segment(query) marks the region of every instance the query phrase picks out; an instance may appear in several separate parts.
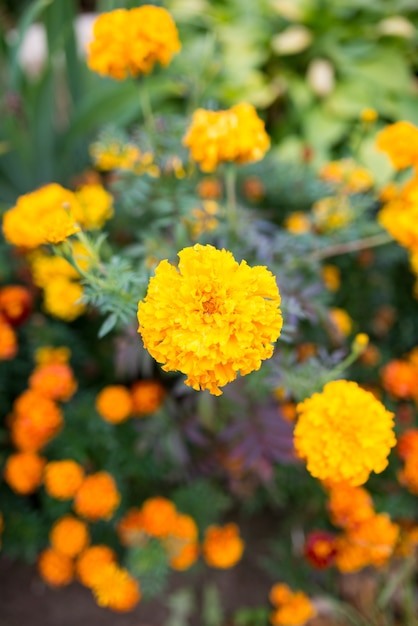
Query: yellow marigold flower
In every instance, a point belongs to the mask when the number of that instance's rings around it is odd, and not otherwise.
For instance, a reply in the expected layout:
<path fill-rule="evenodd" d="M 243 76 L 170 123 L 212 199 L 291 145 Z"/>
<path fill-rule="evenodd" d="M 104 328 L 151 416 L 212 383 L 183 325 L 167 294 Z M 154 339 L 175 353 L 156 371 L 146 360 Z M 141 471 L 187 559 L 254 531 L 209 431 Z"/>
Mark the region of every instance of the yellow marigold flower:
<path fill-rule="evenodd" d="M 113 478 L 109 473 L 102 471 L 86 477 L 75 495 L 74 504 L 74 509 L 77 514 L 91 521 L 97 521 L 100 519 L 110 520 L 120 503 L 120 496 Z"/>
<path fill-rule="evenodd" d="M 150 535 L 159 538 L 167 536 L 169 534 L 173 527 L 177 518 L 177 512 L 174 504 L 168 499 L 161 497 L 154 497 L 145 501 L 142 507 L 142 522 L 144 530 Z"/>
<path fill-rule="evenodd" d="M 400 121 L 386 127 L 377 135 L 376 144 L 377 148 L 388 155 L 395 169 L 400 170 L 410 166 L 414 166 L 418 165 L 418 128 L 408 121 Z"/>
<path fill-rule="evenodd" d="M 137 508 L 130 508 L 123 518 L 117 523 L 117 534 L 122 545 L 127 546 L 136 546 L 144 544 L 148 538 L 144 527 L 142 510 Z"/>
<path fill-rule="evenodd" d="M 52 400 L 67 401 L 73 396 L 77 388 L 77 383 L 74 377 L 73 371 L 68 364 L 62 363 L 50 363 L 52 364 L 43 365 L 36 367 L 29 380 L 29 385 L 31 389 Z"/>
<path fill-rule="evenodd" d="M 382 404 L 370 393 L 361 388 L 354 382 L 343 380 L 327 383 L 321 393 L 317 393 L 297 405 L 299 417 L 294 433 L 295 449 L 300 458 L 306 459 L 308 471 L 316 478 L 334 483 L 346 482 L 356 486 L 365 483 L 372 471 L 380 474 L 388 464 L 387 458 L 396 441 L 393 429 L 393 413 L 388 412 Z"/>
<path fill-rule="evenodd" d="M 114 551 L 106 545 L 96 545 L 86 548 L 78 557 L 76 563 L 76 573 L 78 578 L 82 584 L 90 588 L 95 585 L 100 577 L 103 566 L 116 562 L 116 555 Z"/>
<path fill-rule="evenodd" d="M 38 250 L 30 256 L 30 262 L 33 280 L 36 285 L 41 288 L 46 288 L 50 283 L 58 278 L 61 278 L 69 280 L 78 279 L 80 276 L 74 267 L 64 258 L 47 254 L 39 250 Z"/>
<path fill-rule="evenodd" d="M 133 385 L 131 390 L 132 408 L 134 415 L 140 416 L 147 415 L 156 411 L 159 409 L 163 401 L 165 394 L 165 390 L 161 383 L 156 380 L 142 380 L 137 382 Z"/>
<path fill-rule="evenodd" d="M 122 385 L 110 385 L 101 390 L 97 396 L 95 405 L 98 413 L 104 420 L 114 424 L 117 424 L 127 420 L 132 412 L 133 405 L 131 395 L 126 387 Z"/>
<path fill-rule="evenodd" d="M 377 514 L 354 526 L 341 537 L 336 539 L 336 553 L 335 562 L 337 567 L 340 571 L 345 573 L 357 571 L 369 565 L 380 567 L 386 563 L 393 553 L 399 537 L 400 530 L 398 525 L 393 523 L 387 514 Z"/>
<path fill-rule="evenodd" d="M 374 185 L 374 180 L 370 172 L 366 169 L 357 165 L 353 159 L 340 159 L 342 160 L 329 162 L 323 166 L 319 173 L 320 179 L 341 188 L 344 193 L 361 193 L 369 190 Z"/>
<path fill-rule="evenodd" d="M 132 144 L 114 141 L 110 143 L 106 143 L 98 141 L 90 146 L 90 153 L 95 163 L 95 165 L 100 171 L 107 172 L 116 169 L 134 171 L 139 174 L 143 173 L 140 169 L 141 165 L 146 169 L 152 162 L 153 158 L 150 153 L 142 153 L 136 145 Z"/>
<path fill-rule="evenodd" d="M 0 360 L 8 360 L 13 359 L 16 355 L 18 351 L 17 337 L 15 332 L 13 328 L 5 318 L 0 313 Z"/>
<path fill-rule="evenodd" d="M 5 238 L 9 243 L 26 248 L 35 248 L 43 244 L 61 242 L 79 230 L 71 214 L 77 202 L 73 193 L 56 184 L 49 184 L 35 191 L 19 197 L 15 207 L 6 212 L 3 219 L 3 230 Z"/>
<path fill-rule="evenodd" d="M 239 535 L 239 529 L 237 525 L 233 523 L 229 523 L 223 527 L 214 525 L 210 526 L 206 529 L 202 550 L 203 556 L 207 564 L 213 567 L 223 569 L 232 567 L 241 559 L 244 549 L 244 543 Z"/>
<path fill-rule="evenodd" d="M 53 363 L 67 363 L 71 356 L 71 350 L 67 347 L 64 346 L 56 348 L 51 346 L 44 346 L 37 349 L 34 356 L 35 362 L 39 365 L 45 365 Z"/>
<path fill-rule="evenodd" d="M 35 492 L 42 482 L 42 478 L 43 468 L 45 464 L 45 459 L 31 452 L 19 452 L 9 456 L 6 462 L 3 472 L 5 481 L 16 493 L 23 495 L 27 495 Z"/>
<path fill-rule="evenodd" d="M 39 555 L 38 562 L 38 571 L 45 582 L 54 587 L 61 587 L 69 584 L 72 582 L 74 573 L 74 565 L 72 559 L 68 556 L 51 548 L 48 548 Z"/>
<path fill-rule="evenodd" d="M 89 230 L 101 228 L 107 220 L 113 216 L 113 198 L 111 194 L 106 191 L 102 185 L 98 184 L 89 184 L 83 186 L 76 191 L 75 195 L 78 201 L 77 210 L 73 209 L 73 216 L 76 222 L 85 229 Z"/>
<path fill-rule="evenodd" d="M 32 307 L 32 297 L 28 289 L 19 285 L 8 285 L 0 289 L 0 313 L 10 325 L 14 327 L 19 325 L 25 321 L 30 314 Z"/>
<path fill-rule="evenodd" d="M 345 198 L 331 196 L 320 199 L 312 205 L 312 212 L 316 228 L 317 228 L 319 232 L 329 232 L 340 229 L 348 225 L 353 219 L 353 212 L 347 199 Z"/>
<path fill-rule="evenodd" d="M 55 522 L 49 534 L 50 543 L 55 550 L 70 557 L 74 557 L 84 550 L 90 541 L 89 531 L 86 523 L 70 515 L 66 515 Z"/>
<path fill-rule="evenodd" d="M 394 198 L 390 200 L 383 206 L 378 215 L 378 221 L 398 243 L 408 248 L 412 252 L 418 250 L 418 176 L 416 175 L 407 181 Z"/>
<path fill-rule="evenodd" d="M 230 252 L 197 244 L 180 252 L 178 269 L 165 261 L 160 262 L 155 271 L 155 277 L 151 278 L 145 300 L 139 303 L 138 310 L 139 330 L 146 348 L 155 359 L 162 364 L 165 371 L 178 370 L 187 375 L 186 384 L 197 390 L 206 389 L 217 396 L 222 393 L 219 388 L 234 380 L 239 372 L 244 375 L 260 368 L 262 360 L 270 358 L 273 352 L 273 344 L 279 337 L 282 325 L 279 291 L 274 276 L 263 266 L 249 267 L 245 261 L 238 264 Z"/>
<path fill-rule="evenodd" d="M 149 74 L 157 62 L 164 66 L 168 65 L 172 58 L 181 48 L 176 27 L 170 15 L 165 9 L 151 5 L 145 5 L 129 10 L 120 9 L 101 14 L 94 23 L 93 32 L 93 40 L 89 47 L 87 62 L 90 69 L 102 75 L 111 77 L 118 80 L 123 80 L 129 75 L 135 77 L 141 74 Z"/>
<path fill-rule="evenodd" d="M 259 118 L 253 106 L 247 103 L 240 103 L 227 110 L 215 111 L 199 109 L 194 112 L 191 124 L 183 140 L 183 144 L 190 149 L 193 160 L 199 163 L 201 170 L 205 172 L 213 172 L 221 162 L 234 162 L 240 164 L 261 160 L 270 146 L 270 140 L 265 130 L 263 121 Z"/>
<path fill-rule="evenodd" d="M 72 460 L 51 461 L 45 466 L 43 479 L 46 492 L 52 497 L 61 500 L 66 500 L 74 497 L 75 494 L 81 485 L 84 479 L 84 470 L 79 464 Z"/>
<path fill-rule="evenodd" d="M 307 214 L 301 211 L 297 211 L 289 214 L 286 218 L 284 222 L 284 228 L 289 232 L 296 235 L 303 234 L 311 231 L 311 222 Z"/>
<path fill-rule="evenodd" d="M 63 423 L 62 413 L 57 404 L 37 391 L 29 389 L 22 393 L 17 399 L 14 404 L 14 412 L 11 423 L 11 434 L 14 445 L 21 450 L 30 451 L 37 451 L 46 445 L 62 429 Z"/>
<path fill-rule="evenodd" d="M 329 264 L 327 264 L 322 267 L 322 279 L 326 287 L 330 291 L 335 292 L 339 289 L 341 282 L 341 272 L 337 266 Z"/>
<path fill-rule="evenodd" d="M 337 484 L 331 488 L 329 492 L 328 509 L 331 520 L 334 524 L 343 528 L 350 528 L 357 525 L 357 524 L 373 517 L 374 513 L 373 501 L 367 490 L 359 486 L 353 486 L 349 484 Z"/>
<path fill-rule="evenodd" d="M 361 121 L 367 124 L 371 124 L 377 120 L 378 118 L 378 114 L 376 110 L 372 108 L 366 108 L 361 111 L 360 116 Z"/>
<path fill-rule="evenodd" d="M 83 295 L 83 287 L 78 283 L 61 278 L 57 278 L 48 283 L 44 289 L 44 307 L 46 312 L 53 316 L 66 321 L 71 322 L 84 313 L 86 308 L 84 304 L 80 301 Z"/>
<path fill-rule="evenodd" d="M 202 202 L 202 208 L 196 207 L 191 210 L 191 218 L 190 222 L 191 228 L 191 235 L 194 240 L 198 239 L 202 233 L 211 232 L 219 226 L 219 221 L 216 216 L 218 212 L 219 206 L 215 201 L 209 200 Z M 187 218 L 186 223 L 190 221 Z"/>
<path fill-rule="evenodd" d="M 133 609 L 141 599 L 141 594 L 138 581 L 132 577 L 126 569 L 121 568 L 113 562 L 108 564 L 103 565 L 94 582 L 92 589 L 99 606 L 106 607 L 116 611 L 129 611 Z"/>
<path fill-rule="evenodd" d="M 349 315 L 344 309 L 338 308 L 332 308 L 329 312 L 329 316 L 332 323 L 336 328 L 339 334 L 346 337 L 351 333 L 353 325 L 353 321 Z"/>
<path fill-rule="evenodd" d="M 317 612 L 315 607 L 306 594 L 301 591 L 292 592 L 286 585 L 278 584 L 273 587 L 270 594 L 270 599 L 277 608 L 270 614 L 270 620 L 273 626 L 302 626 L 308 621 L 316 616 Z"/>

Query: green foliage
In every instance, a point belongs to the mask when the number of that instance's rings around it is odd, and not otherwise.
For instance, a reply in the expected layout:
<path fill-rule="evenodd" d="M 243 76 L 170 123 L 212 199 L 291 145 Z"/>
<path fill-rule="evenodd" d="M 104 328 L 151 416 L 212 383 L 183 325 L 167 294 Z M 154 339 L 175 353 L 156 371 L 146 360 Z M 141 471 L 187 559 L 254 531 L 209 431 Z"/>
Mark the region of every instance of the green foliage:
<path fill-rule="evenodd" d="M 127 558 L 127 565 L 130 572 L 141 581 L 141 590 L 144 598 L 156 597 L 164 591 L 167 581 L 169 571 L 165 549 L 160 541 L 151 539 L 143 546 L 130 549 Z"/>
<path fill-rule="evenodd" d="M 195 480 L 189 484 L 178 488 L 172 493 L 172 498 L 177 507 L 181 512 L 192 516 L 201 532 L 209 525 L 219 522 L 220 517 L 231 507 L 231 500 L 225 492 L 219 487 L 214 484 L 208 479 L 201 478 Z"/>

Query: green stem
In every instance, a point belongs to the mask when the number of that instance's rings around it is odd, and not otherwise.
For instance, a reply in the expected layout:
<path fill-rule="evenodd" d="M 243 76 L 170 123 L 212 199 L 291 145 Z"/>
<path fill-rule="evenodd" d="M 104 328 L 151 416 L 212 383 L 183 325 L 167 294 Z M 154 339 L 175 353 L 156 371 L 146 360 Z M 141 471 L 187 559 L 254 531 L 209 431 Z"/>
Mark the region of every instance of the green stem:
<path fill-rule="evenodd" d="M 236 235 L 238 227 L 238 217 L 236 193 L 236 169 L 234 164 L 227 164 L 225 174 L 226 201 L 227 203 L 227 217 L 231 232 Z"/>
<path fill-rule="evenodd" d="M 140 83 L 140 103 L 142 112 L 144 119 L 145 126 L 149 134 L 154 134 L 156 127 L 155 122 L 148 90 L 146 85 L 145 80 L 142 79 Z"/>
<path fill-rule="evenodd" d="M 362 239 L 338 244 L 337 244 L 326 247 L 315 251 L 307 257 L 308 262 L 313 262 L 322 260 L 329 257 L 336 256 L 348 253 L 379 246 L 384 245 L 393 241 L 393 238 L 387 233 L 382 233 Z"/>

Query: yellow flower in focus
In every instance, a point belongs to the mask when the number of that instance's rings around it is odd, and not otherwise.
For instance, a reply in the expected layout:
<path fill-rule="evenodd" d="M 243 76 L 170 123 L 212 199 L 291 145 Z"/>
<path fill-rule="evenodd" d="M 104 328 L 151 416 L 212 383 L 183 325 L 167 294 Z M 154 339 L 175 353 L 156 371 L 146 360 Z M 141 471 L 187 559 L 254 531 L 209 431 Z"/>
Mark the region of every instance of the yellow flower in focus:
<path fill-rule="evenodd" d="M 70 557 L 74 557 L 84 550 L 90 541 L 89 532 L 86 523 L 70 515 L 66 515 L 55 522 L 50 532 L 49 537 L 52 547 L 59 552 Z"/>
<path fill-rule="evenodd" d="M 85 312 L 86 308 L 84 304 L 80 301 L 83 295 L 83 288 L 79 283 L 62 278 L 58 278 L 49 282 L 44 288 L 44 307 L 46 312 L 55 317 L 70 322 L 74 320 Z"/>
<path fill-rule="evenodd" d="M 289 214 L 286 218 L 284 224 L 284 228 L 289 232 L 296 235 L 303 234 L 311 231 L 311 222 L 307 214 L 301 211 L 297 211 Z"/>
<path fill-rule="evenodd" d="M 113 198 L 111 194 L 106 191 L 102 185 L 98 184 L 89 184 L 81 187 L 75 193 L 78 203 L 77 207 L 73 210 L 73 216 L 76 222 L 85 229 L 89 230 L 101 228 L 107 220 L 113 216 Z"/>
<path fill-rule="evenodd" d="M 270 614 L 270 620 L 273 626 L 303 626 L 308 621 L 316 616 L 317 612 L 315 607 L 306 594 L 301 591 L 294 592 L 286 585 L 278 582 L 271 590 L 269 596 L 271 603 L 275 606 L 275 610 Z"/>
<path fill-rule="evenodd" d="M 418 128 L 413 124 L 407 121 L 400 121 L 386 127 L 378 133 L 376 141 L 376 147 L 388 155 L 395 169 L 400 170 L 410 166 L 418 166 Z"/>
<path fill-rule="evenodd" d="M 104 566 L 116 562 L 116 555 L 114 551 L 106 545 L 95 545 L 87 548 L 79 555 L 76 564 L 76 573 L 78 578 L 82 584 L 90 588 L 94 586 L 100 578 L 101 571 Z"/>
<path fill-rule="evenodd" d="M 42 482 L 42 474 L 45 463 L 45 459 L 31 452 L 18 452 L 9 456 L 4 467 L 3 473 L 5 481 L 15 492 L 21 495 L 27 495 L 36 491 Z"/>
<path fill-rule="evenodd" d="M 97 412 L 104 420 L 113 424 L 117 424 L 127 420 L 130 416 L 132 411 L 132 401 L 131 396 L 127 388 L 122 385 L 110 385 L 101 390 L 97 396 L 95 404 Z"/>
<path fill-rule="evenodd" d="M 244 549 L 244 543 L 239 535 L 239 529 L 237 525 L 233 523 L 229 523 L 223 527 L 214 525 L 210 526 L 206 529 L 202 550 L 203 555 L 206 563 L 212 567 L 223 569 L 231 568 L 241 559 Z"/>
<path fill-rule="evenodd" d="M 312 210 L 315 226 L 319 232 L 329 232 L 343 228 L 353 221 L 353 213 L 346 198 L 340 198 L 331 196 L 320 199 L 312 205 Z"/>
<path fill-rule="evenodd" d="M 3 230 L 6 241 L 17 246 L 30 249 L 35 248 L 43 244 L 51 243 L 55 244 L 63 241 L 72 234 L 76 233 L 79 229 L 72 215 L 72 211 L 77 208 L 77 201 L 74 194 L 57 184 L 53 183 L 45 186 L 35 191 L 19 197 L 15 206 L 5 213 L 3 219 Z"/>
<path fill-rule="evenodd" d="M 372 471 L 379 473 L 385 469 L 390 450 L 396 443 L 393 427 L 393 413 L 388 412 L 382 404 L 370 393 L 361 388 L 354 382 L 343 380 L 328 382 L 321 393 L 317 393 L 297 405 L 299 417 L 294 433 L 295 450 L 299 457 L 306 460 L 307 468 L 311 475 L 330 484 L 346 482 L 355 486 L 365 483 Z"/>
<path fill-rule="evenodd" d="M 157 62 L 164 66 L 168 65 L 174 54 L 178 52 L 181 47 L 175 23 L 168 12 L 163 8 L 151 5 L 145 5 L 130 10 L 120 9 L 99 15 L 93 26 L 93 39 L 88 50 L 87 64 L 90 69 L 104 76 L 109 76 L 117 80 L 123 80 L 129 75 L 135 77 L 142 74 L 149 74 Z"/>
<path fill-rule="evenodd" d="M 263 266 L 249 267 L 244 260 L 239 265 L 229 251 L 216 249 L 212 246 L 198 244 L 180 251 L 178 269 L 163 260 L 155 270 L 155 277 L 151 278 L 145 300 L 139 303 L 138 310 L 139 331 L 145 347 L 156 360 L 162 364 L 165 371 L 180 371 L 187 375 L 186 384 L 197 390 L 206 389 L 217 396 L 222 393 L 219 388 L 234 380 L 239 372 L 244 375 L 260 368 L 262 361 L 271 357 L 273 353 L 273 344 L 279 337 L 282 325 L 279 291 L 274 276 Z"/>
<path fill-rule="evenodd" d="M 374 180 L 370 172 L 366 169 L 357 165 L 353 159 L 342 159 L 338 161 L 332 161 L 324 165 L 319 172 L 319 178 L 341 189 L 342 192 L 350 194 L 362 193 L 367 191 L 374 186 Z"/>
<path fill-rule="evenodd" d="M 74 509 L 77 514 L 93 522 L 103 519 L 107 520 L 111 519 L 120 502 L 120 495 L 113 477 L 105 471 L 101 471 L 86 477 L 75 495 L 74 504 Z"/>
<path fill-rule="evenodd" d="M 132 577 L 126 569 L 121 568 L 115 563 L 108 563 L 103 566 L 94 581 L 92 588 L 94 595 L 99 606 L 108 608 L 117 611 L 123 612 L 132 610 L 141 599 L 141 594 L 138 581 Z"/>
<path fill-rule="evenodd" d="M 183 144 L 190 149 L 192 159 L 198 163 L 203 172 L 213 172 L 221 162 L 234 162 L 240 164 L 252 162 L 261 160 L 270 146 L 270 140 L 264 129 L 264 123 L 258 116 L 253 106 L 247 103 L 240 103 L 227 110 L 215 111 L 199 109 L 194 112 L 191 124 L 183 140 Z"/>
<path fill-rule="evenodd" d="M 326 287 L 330 291 L 335 292 L 339 289 L 341 282 L 341 272 L 337 266 L 329 264 L 327 264 L 322 267 L 322 279 Z"/>
<path fill-rule="evenodd" d="M 346 338 L 352 332 L 353 322 L 351 318 L 345 310 L 340 308 L 333 308 L 329 310 L 329 317 L 332 323 L 340 334 Z"/>
<path fill-rule="evenodd" d="M 51 461 L 45 466 L 43 479 L 46 492 L 52 497 L 61 500 L 65 500 L 73 498 L 75 494 L 81 485 L 84 479 L 84 470 L 76 461 L 70 460 Z"/>
<path fill-rule="evenodd" d="M 51 548 L 48 548 L 39 555 L 38 562 L 38 571 L 43 580 L 53 587 L 61 587 L 69 584 L 72 582 L 74 573 L 74 565 L 72 559 L 68 556 Z"/>

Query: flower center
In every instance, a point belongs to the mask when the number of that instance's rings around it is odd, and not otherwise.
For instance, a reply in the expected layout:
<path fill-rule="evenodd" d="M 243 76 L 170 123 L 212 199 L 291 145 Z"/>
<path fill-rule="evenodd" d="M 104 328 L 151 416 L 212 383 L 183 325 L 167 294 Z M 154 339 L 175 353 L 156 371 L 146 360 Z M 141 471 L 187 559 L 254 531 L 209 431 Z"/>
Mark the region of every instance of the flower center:
<path fill-rule="evenodd" d="M 202 303 L 203 309 L 205 314 L 210 315 L 217 311 L 217 306 L 214 298 L 212 297 L 208 297 L 210 298 Z"/>

